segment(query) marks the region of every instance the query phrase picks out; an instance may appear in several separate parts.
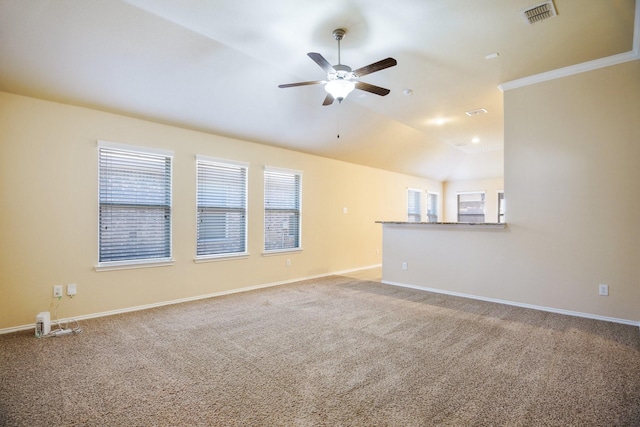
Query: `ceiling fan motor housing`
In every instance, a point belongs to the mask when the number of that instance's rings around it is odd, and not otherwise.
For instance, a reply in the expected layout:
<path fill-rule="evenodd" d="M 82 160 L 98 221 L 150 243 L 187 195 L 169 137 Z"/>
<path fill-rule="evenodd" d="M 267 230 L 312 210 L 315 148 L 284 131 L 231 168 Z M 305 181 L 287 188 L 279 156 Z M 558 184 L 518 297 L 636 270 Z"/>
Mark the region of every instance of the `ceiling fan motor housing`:
<path fill-rule="evenodd" d="M 350 67 L 342 64 L 338 64 L 333 66 L 335 73 L 328 73 L 329 80 L 349 80 L 355 77 Z"/>

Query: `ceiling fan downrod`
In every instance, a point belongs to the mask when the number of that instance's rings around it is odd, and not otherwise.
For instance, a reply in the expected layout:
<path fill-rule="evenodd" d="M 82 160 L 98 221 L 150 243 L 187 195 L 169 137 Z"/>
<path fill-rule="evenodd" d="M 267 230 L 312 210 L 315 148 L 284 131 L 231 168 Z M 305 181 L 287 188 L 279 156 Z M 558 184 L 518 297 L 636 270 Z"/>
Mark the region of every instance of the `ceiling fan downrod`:
<path fill-rule="evenodd" d="M 338 65 L 341 65 L 341 43 L 340 43 L 346 33 L 346 30 L 339 28 L 341 29 L 336 29 L 333 31 L 333 35 L 334 39 L 336 39 L 338 43 Z"/>

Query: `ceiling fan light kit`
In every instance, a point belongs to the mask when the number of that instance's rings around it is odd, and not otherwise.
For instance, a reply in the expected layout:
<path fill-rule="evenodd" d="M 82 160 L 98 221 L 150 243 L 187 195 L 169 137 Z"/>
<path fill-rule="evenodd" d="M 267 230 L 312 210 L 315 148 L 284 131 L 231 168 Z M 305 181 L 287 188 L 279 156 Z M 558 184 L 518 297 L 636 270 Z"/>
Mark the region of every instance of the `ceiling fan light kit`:
<path fill-rule="evenodd" d="M 336 99 L 340 103 L 355 89 L 369 92 L 381 96 L 386 96 L 391 90 L 359 81 L 359 77 L 397 65 L 397 61 L 390 57 L 358 69 L 354 71 L 348 66 L 341 63 L 340 42 L 346 33 L 345 29 L 335 29 L 332 34 L 338 43 L 338 64 L 332 66 L 320 53 L 312 52 L 306 54 L 323 69 L 327 74 L 326 80 L 311 81 L 279 85 L 280 88 L 284 88 L 310 85 L 323 84 L 327 95 L 322 105 L 331 105 Z"/>
<path fill-rule="evenodd" d="M 338 79 L 332 80 L 326 83 L 324 88 L 332 97 L 340 102 L 351 92 L 355 89 L 355 83 L 349 80 Z"/>

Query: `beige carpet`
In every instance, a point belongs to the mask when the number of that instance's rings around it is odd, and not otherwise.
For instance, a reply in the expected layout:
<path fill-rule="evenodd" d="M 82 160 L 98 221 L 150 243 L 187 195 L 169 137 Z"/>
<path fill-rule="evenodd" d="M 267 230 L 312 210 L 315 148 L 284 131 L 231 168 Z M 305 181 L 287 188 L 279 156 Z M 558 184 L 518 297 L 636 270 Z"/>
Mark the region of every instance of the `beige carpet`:
<path fill-rule="evenodd" d="M 30 331 L 0 336 L 0 426 L 11 426 L 388 426 L 640 426 L 640 331 L 635 327 L 577 318 L 401 288 L 338 276 L 122 315 L 84 321 L 82 335 L 37 340 Z"/>

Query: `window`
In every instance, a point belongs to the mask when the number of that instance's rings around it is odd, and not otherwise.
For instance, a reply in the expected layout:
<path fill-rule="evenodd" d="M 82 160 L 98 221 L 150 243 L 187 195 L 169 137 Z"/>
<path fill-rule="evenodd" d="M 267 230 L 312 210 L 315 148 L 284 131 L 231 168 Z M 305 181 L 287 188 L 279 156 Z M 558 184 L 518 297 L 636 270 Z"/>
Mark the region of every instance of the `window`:
<path fill-rule="evenodd" d="M 427 222 L 438 222 L 438 193 L 431 192 L 427 192 Z"/>
<path fill-rule="evenodd" d="M 475 192 L 473 193 L 462 193 L 458 194 L 458 222 L 473 223 L 481 223 L 485 221 L 484 209 L 485 207 L 485 192 Z"/>
<path fill-rule="evenodd" d="M 243 255 L 247 253 L 247 217 L 246 213 L 247 205 L 247 164 L 214 159 L 201 156 L 196 156 L 197 180 L 197 234 L 196 257 L 216 257 L 230 255 Z"/>
<path fill-rule="evenodd" d="M 408 203 L 407 207 L 408 217 L 408 222 L 421 222 L 421 191 L 413 189 L 408 189 Z"/>
<path fill-rule="evenodd" d="M 141 263 L 154 263 L 171 261 L 171 217 L 172 213 L 171 198 L 172 164 L 173 152 L 133 147 L 100 141 L 98 146 L 99 156 L 99 266 Z"/>
<path fill-rule="evenodd" d="M 266 167 L 264 175 L 265 183 L 265 194 L 264 198 L 265 216 L 264 221 L 265 233 L 264 252 L 281 251 L 301 249 L 301 184 L 302 172 Z"/>
<path fill-rule="evenodd" d="M 504 223 L 505 221 L 505 209 L 504 192 L 500 191 L 498 193 L 498 223 Z"/>

